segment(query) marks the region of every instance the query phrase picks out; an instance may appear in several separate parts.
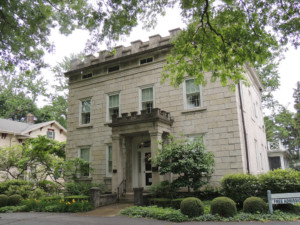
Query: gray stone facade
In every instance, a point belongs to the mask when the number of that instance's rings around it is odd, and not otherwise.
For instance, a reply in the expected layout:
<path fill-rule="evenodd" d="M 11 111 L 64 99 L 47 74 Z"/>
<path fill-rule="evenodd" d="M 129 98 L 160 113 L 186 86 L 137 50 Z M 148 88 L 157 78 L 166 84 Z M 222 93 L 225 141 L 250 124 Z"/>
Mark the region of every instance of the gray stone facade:
<path fill-rule="evenodd" d="M 116 48 L 116 54 L 113 55 L 106 51 L 101 52 L 100 57 L 89 56 L 82 62 L 75 60 L 71 63 L 72 67 L 70 71 L 65 74 L 69 79 L 69 97 L 67 151 L 67 157 L 87 157 L 92 163 L 93 170 L 89 175 L 94 182 L 104 182 L 108 191 L 116 192 L 118 186 L 125 178 L 127 189 L 131 190 L 136 187 L 147 187 L 151 183 L 156 183 L 164 179 L 172 179 L 172 176 L 160 176 L 154 166 L 149 164 L 146 158 L 154 155 L 158 146 L 157 141 L 164 138 L 171 133 L 177 136 L 183 135 L 190 138 L 203 136 L 208 151 L 213 151 L 215 158 L 216 164 L 212 182 L 217 183 L 225 174 L 245 172 L 256 174 L 268 171 L 268 166 L 266 146 L 266 138 L 261 110 L 261 93 L 262 87 L 254 70 L 247 67 L 247 77 L 250 83 L 249 87 L 241 85 L 233 93 L 226 87 L 222 87 L 218 81 L 214 83 L 208 82 L 205 87 L 199 87 L 192 84 L 187 80 L 177 88 L 172 87 L 168 80 L 161 85 L 161 74 L 165 59 L 171 48 L 170 39 L 181 30 L 171 30 L 169 37 L 151 36 L 147 42 L 136 41 L 129 47 L 120 46 Z"/>

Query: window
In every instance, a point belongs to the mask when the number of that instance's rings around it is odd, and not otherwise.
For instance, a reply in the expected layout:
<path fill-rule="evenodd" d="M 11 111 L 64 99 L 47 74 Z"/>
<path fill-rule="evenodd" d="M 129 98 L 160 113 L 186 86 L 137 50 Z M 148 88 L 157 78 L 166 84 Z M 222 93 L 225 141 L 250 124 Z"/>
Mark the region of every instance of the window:
<path fill-rule="evenodd" d="M 108 98 L 108 104 L 107 121 L 111 121 L 114 114 L 115 115 L 119 116 L 120 111 L 119 108 L 119 94 L 115 94 L 113 95 L 109 95 Z"/>
<path fill-rule="evenodd" d="M 52 139 L 54 140 L 55 138 L 55 131 L 52 129 L 48 129 L 47 134 L 47 138 Z"/>
<path fill-rule="evenodd" d="M 87 79 L 92 77 L 94 75 L 91 73 L 86 74 L 82 75 L 82 79 Z"/>
<path fill-rule="evenodd" d="M 107 177 L 111 177 L 112 175 L 112 145 L 107 145 L 106 163 L 106 175 Z"/>
<path fill-rule="evenodd" d="M 115 72 L 113 71 L 118 71 L 120 68 L 118 64 L 117 66 L 109 67 L 108 69 L 108 73 Z"/>
<path fill-rule="evenodd" d="M 148 57 L 150 58 L 141 59 L 140 61 L 140 65 L 149 63 L 153 62 L 153 57 Z"/>
<path fill-rule="evenodd" d="M 91 103 L 91 99 L 85 99 L 87 100 L 82 100 L 81 103 L 81 115 L 80 120 L 81 118 L 81 124 L 89 124 L 90 122 L 90 115 Z"/>
<path fill-rule="evenodd" d="M 194 80 L 195 79 L 185 80 L 185 107 L 186 109 L 190 109 L 198 107 L 202 106 L 201 105 L 201 89 L 199 85 L 195 85 Z"/>
<path fill-rule="evenodd" d="M 149 87 L 147 88 L 141 89 L 141 107 L 139 107 L 143 110 L 147 110 L 148 113 L 150 113 L 154 107 L 154 98 L 153 87 Z"/>
<path fill-rule="evenodd" d="M 79 157 L 87 162 L 90 162 L 90 148 L 88 147 L 82 147 L 84 148 L 80 148 Z M 89 176 L 89 165 L 84 165 L 81 169 L 82 171 L 81 176 Z"/>
<path fill-rule="evenodd" d="M 190 134 L 192 135 L 187 135 L 186 138 L 187 139 L 191 142 L 197 140 L 198 139 L 202 140 L 203 143 L 205 143 L 205 139 L 204 138 L 205 134 Z"/>

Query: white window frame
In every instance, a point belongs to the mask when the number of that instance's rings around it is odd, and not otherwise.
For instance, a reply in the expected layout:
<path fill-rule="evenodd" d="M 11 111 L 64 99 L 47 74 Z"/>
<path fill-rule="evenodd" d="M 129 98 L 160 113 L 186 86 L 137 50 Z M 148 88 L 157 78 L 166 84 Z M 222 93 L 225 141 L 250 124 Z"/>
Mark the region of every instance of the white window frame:
<path fill-rule="evenodd" d="M 47 132 L 47 136 L 46 134 L 47 138 L 54 140 L 55 138 L 55 130 L 52 130 L 48 129 Z M 51 137 L 48 136 L 48 133 L 51 133 Z"/>
<path fill-rule="evenodd" d="M 122 115 L 121 114 L 121 106 L 120 108 L 121 98 L 120 91 L 116 92 L 114 92 L 106 94 L 106 120 L 107 122 L 111 122 L 112 120 L 110 119 L 109 108 L 109 97 L 111 96 L 118 95 L 119 97 L 119 114 L 118 116 Z"/>
<path fill-rule="evenodd" d="M 155 98 L 155 87 L 152 83 L 151 85 L 148 85 L 139 87 L 139 110 L 137 111 L 141 112 L 142 108 L 142 90 L 150 88 L 154 89 L 153 90 L 153 107 L 151 108 L 155 108 L 156 107 Z"/>
<path fill-rule="evenodd" d="M 107 144 L 106 147 L 106 177 L 112 177 L 112 169 L 113 171 L 112 167 L 110 172 L 109 170 L 109 150 L 110 146 L 112 151 L 112 144 L 110 143 L 111 144 Z M 111 161 L 112 163 L 112 160 Z"/>
<path fill-rule="evenodd" d="M 203 107 L 203 98 L 202 89 L 202 85 L 199 85 L 199 90 L 200 100 L 199 105 L 198 107 L 188 108 L 187 100 L 186 87 L 186 81 L 191 80 L 195 80 L 192 78 L 190 79 L 185 79 L 185 81 L 183 83 L 183 93 L 184 109 L 186 110 L 190 110 L 197 109 Z"/>
<path fill-rule="evenodd" d="M 82 159 L 81 156 L 81 150 L 84 149 L 88 149 L 89 151 L 89 161 L 87 162 L 91 162 L 91 146 L 81 146 L 79 147 L 78 148 L 78 158 Z M 90 177 L 91 176 L 90 169 L 89 170 L 89 175 L 88 176 L 84 176 L 80 174 L 81 177 Z"/>
<path fill-rule="evenodd" d="M 91 110 L 92 112 L 91 108 L 92 110 L 92 98 L 90 97 L 91 98 L 86 98 L 78 100 L 80 101 L 79 108 L 79 125 L 87 125 L 91 124 L 92 115 Z M 88 101 L 86 100 L 90 100 L 90 119 L 89 123 L 82 123 L 82 102 L 84 101 Z"/>

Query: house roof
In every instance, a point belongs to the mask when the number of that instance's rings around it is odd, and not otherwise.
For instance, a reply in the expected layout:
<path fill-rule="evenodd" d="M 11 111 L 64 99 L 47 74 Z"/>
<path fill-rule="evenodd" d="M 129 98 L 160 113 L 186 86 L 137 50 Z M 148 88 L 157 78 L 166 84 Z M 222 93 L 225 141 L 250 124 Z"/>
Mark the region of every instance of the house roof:
<path fill-rule="evenodd" d="M 56 121 L 51 121 L 35 124 L 26 123 L 22 122 L 18 122 L 6 119 L 4 119 L 0 118 L 0 132 L 5 133 L 15 134 L 20 135 L 24 135 L 29 132 L 40 128 L 51 124 L 55 124 L 58 128 L 63 130 L 63 132 L 67 133 L 67 130 L 63 127 Z"/>

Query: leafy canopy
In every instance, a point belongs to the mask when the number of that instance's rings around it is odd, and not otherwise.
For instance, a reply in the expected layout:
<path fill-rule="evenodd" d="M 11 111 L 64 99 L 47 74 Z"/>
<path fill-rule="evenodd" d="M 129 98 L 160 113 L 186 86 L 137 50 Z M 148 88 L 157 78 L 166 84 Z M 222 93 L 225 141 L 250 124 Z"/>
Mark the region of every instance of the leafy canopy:
<path fill-rule="evenodd" d="M 204 185 L 208 183 L 210 176 L 214 171 L 214 165 L 215 165 L 213 153 L 206 151 L 202 140 L 198 139 L 192 141 L 188 140 L 182 140 L 176 139 L 172 136 L 169 136 L 167 143 L 161 142 L 162 147 L 158 149 L 157 154 L 153 161 L 159 168 L 160 175 L 171 173 L 176 174 L 177 178 L 171 183 L 176 187 L 188 187 L 188 189 L 192 188 L 196 190 Z"/>

